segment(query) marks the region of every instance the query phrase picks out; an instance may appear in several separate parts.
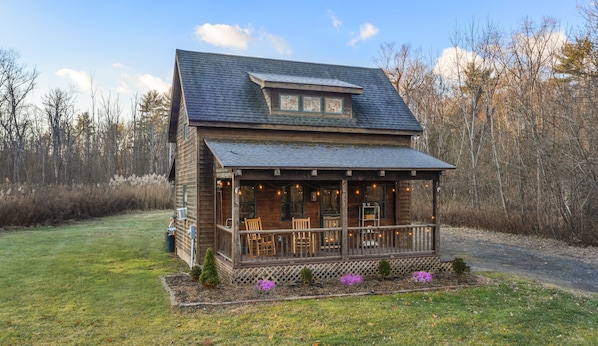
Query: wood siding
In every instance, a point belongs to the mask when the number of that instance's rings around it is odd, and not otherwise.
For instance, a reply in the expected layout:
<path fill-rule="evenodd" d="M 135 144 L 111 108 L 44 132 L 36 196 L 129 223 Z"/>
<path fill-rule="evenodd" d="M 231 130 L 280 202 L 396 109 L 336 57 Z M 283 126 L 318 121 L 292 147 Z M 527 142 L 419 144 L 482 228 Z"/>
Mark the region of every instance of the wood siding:
<path fill-rule="evenodd" d="M 370 134 L 330 133 L 299 131 L 276 131 L 269 129 L 243 129 L 192 127 L 187 128 L 187 139 L 183 139 L 186 109 L 182 103 L 177 133 L 176 206 L 181 207 L 183 203 L 183 186 L 187 186 L 187 220 L 177 222 L 176 248 L 178 255 L 190 265 L 191 243 L 187 232 L 190 225 L 197 225 L 196 253 L 193 264 L 202 264 L 207 248 L 215 246 L 215 223 L 223 221 L 230 213 L 230 202 L 231 192 L 224 187 L 222 193 L 222 217 L 216 214 L 216 193 L 214 171 L 214 157 L 205 144 L 205 139 L 263 140 L 263 139 L 308 142 L 409 146 L 411 142 L 410 136 L 405 136 Z M 407 224 L 410 220 L 410 200 L 403 197 L 396 197 L 393 188 L 400 183 L 387 179 L 377 180 L 372 172 L 366 180 L 353 178 L 349 180 L 348 201 L 349 205 L 348 216 L 349 226 L 358 226 L 359 205 L 364 201 L 362 196 L 356 194 L 355 190 L 359 188 L 363 189 L 365 184 L 375 183 L 386 186 L 386 203 L 385 216 L 381 221 L 381 225 L 393 225 L 397 219 Z M 281 221 L 280 199 L 277 193 L 282 185 L 294 183 L 296 181 L 276 181 L 272 179 L 261 179 L 250 182 L 242 175 L 238 177 L 241 184 L 255 184 L 257 189 L 260 182 L 263 188 L 256 193 L 257 215 L 262 217 L 264 229 L 282 229 L 291 228 L 291 221 Z M 305 201 L 303 214 L 312 218 L 312 227 L 321 227 L 320 200 L 310 201 L 310 193 L 324 186 L 340 186 L 340 179 L 336 178 L 332 180 L 311 179 L 303 180 Z M 341 172 L 336 175 L 340 177 L 345 173 Z"/>
<path fill-rule="evenodd" d="M 185 121 L 186 108 L 183 101 L 181 101 L 177 133 L 176 173 L 175 184 L 175 205 L 177 209 L 183 206 L 183 191 L 185 186 L 187 193 L 187 220 L 177 220 L 176 243 L 176 253 L 192 267 L 191 260 L 191 240 L 188 234 L 189 226 L 197 223 L 197 214 L 196 210 L 197 200 L 197 189 L 195 188 L 197 180 L 197 163 L 196 134 L 195 128 L 187 128 L 187 139 L 184 138 L 184 126 L 188 126 Z"/>
<path fill-rule="evenodd" d="M 213 173 L 213 157 L 206 145 L 204 141 L 206 134 L 201 128 L 197 128 L 198 167 L 198 180 L 197 189 L 198 199 L 196 211 L 198 215 L 197 230 L 197 253 L 198 257 L 197 262 L 202 264 L 207 250 L 210 247 L 214 248 L 214 242 L 215 226 L 214 222 L 215 202 L 214 189 L 215 179 Z"/>

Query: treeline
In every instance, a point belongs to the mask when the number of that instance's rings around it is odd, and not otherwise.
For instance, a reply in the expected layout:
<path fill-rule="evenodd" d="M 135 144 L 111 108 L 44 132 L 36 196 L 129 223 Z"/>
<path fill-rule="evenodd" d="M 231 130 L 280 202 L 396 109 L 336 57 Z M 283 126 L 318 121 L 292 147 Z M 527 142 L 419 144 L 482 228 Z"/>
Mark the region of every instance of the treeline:
<path fill-rule="evenodd" d="M 429 63 L 420 52 L 405 45 L 397 49 L 393 44 L 383 45 L 377 61 L 425 129 L 424 134 L 413 142 L 416 147 L 457 166 L 457 171 L 446 173 L 442 183 L 442 223 L 464 225 L 523 234 L 532 234 L 564 240 L 572 244 L 598 245 L 598 1 L 593 1 L 590 6 L 581 9 L 587 24 L 571 39 L 565 40 L 564 35 L 557 31 L 557 21 L 545 19 L 537 25 L 525 20 L 515 32 L 505 33 L 491 24 L 481 27 L 475 22 L 451 35 L 454 45 L 451 64 Z"/>
<path fill-rule="evenodd" d="M 98 93 L 91 84 L 91 111 L 76 113 L 74 94 L 73 90 L 52 89 L 42 97 L 41 106 L 33 106 L 29 101 L 35 89 L 38 73 L 35 69 L 29 70 L 19 64 L 19 55 L 16 51 L 0 49 L 0 228 L 10 226 L 27 226 L 115 214 L 132 210 L 172 208 L 172 188 L 165 178 L 169 169 L 169 148 L 167 133 L 169 94 L 162 94 L 154 90 L 132 100 L 130 112 L 123 112 L 119 98 Z"/>
<path fill-rule="evenodd" d="M 116 175 L 166 174 L 169 163 L 169 147 L 167 139 L 167 125 L 169 94 L 161 94 L 154 90 L 132 100 L 132 107 L 125 117 L 119 98 L 99 94 L 91 84 L 91 112 L 76 113 L 74 91 L 52 89 L 42 97 L 42 105 L 37 107 L 30 104 L 29 99 L 35 88 L 38 73 L 35 69 L 29 70 L 19 64 L 19 55 L 16 51 L 0 49 L 0 176 L 4 183 L 21 184 L 98 184 L 107 183 Z"/>

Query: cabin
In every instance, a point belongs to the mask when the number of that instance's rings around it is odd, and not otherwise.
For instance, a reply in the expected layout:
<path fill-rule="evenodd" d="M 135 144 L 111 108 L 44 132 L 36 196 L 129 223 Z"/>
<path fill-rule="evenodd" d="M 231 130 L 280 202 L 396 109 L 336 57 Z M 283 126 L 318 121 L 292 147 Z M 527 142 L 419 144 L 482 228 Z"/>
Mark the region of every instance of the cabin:
<path fill-rule="evenodd" d="M 381 69 L 346 66 L 176 50 L 168 133 L 172 153 L 170 179 L 174 182 L 176 215 L 175 252 L 190 266 L 202 264 L 207 248 L 213 248 L 221 280 L 235 284 L 253 284 L 259 279 L 269 279 L 281 282 L 296 281 L 302 268 L 310 267 L 315 278 L 335 278 L 345 274 L 375 275 L 381 258 L 389 261 L 395 274 L 424 270 L 437 272 L 451 267 L 440 261 L 438 198 L 442 173 L 456 167 L 411 148 L 412 137 L 421 135 L 423 129 Z M 412 220 L 412 187 L 415 183 L 425 187 L 429 196 L 429 221 L 415 224 Z"/>

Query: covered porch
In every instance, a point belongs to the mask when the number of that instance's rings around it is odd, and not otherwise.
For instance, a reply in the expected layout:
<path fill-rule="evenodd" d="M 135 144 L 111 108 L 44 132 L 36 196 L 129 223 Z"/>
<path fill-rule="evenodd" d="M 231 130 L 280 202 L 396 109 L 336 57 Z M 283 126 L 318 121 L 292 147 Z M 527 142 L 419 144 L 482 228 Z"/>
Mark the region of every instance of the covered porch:
<path fill-rule="evenodd" d="M 284 278 L 293 279 L 304 266 L 320 268 L 321 275 L 336 275 L 329 272 L 348 271 L 367 274 L 380 259 L 399 261 L 407 266 L 422 270 L 439 264 L 439 235 L 438 198 L 442 170 L 453 168 L 448 164 L 406 147 L 356 145 L 255 143 L 215 140 L 205 140 L 214 157 L 215 221 L 215 249 L 220 270 L 233 281 L 243 272 L 260 277 L 271 277 L 275 271 L 279 279 Z M 411 201 L 414 185 L 426 195 L 429 202 L 425 209 L 430 218 L 419 224 L 413 224 L 411 218 Z M 330 158 L 325 166 L 317 156 Z M 259 228 L 249 224 L 259 220 Z M 300 218 L 304 223 L 293 223 Z"/>

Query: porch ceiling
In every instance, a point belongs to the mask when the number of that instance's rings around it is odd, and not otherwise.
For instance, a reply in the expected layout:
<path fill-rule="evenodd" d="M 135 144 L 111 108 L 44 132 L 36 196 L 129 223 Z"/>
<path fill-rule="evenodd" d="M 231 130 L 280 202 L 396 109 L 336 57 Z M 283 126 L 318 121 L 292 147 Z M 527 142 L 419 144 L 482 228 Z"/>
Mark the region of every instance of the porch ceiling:
<path fill-rule="evenodd" d="M 258 169 L 294 169 L 349 170 L 398 170 L 402 171 L 413 170 L 441 171 L 455 168 L 454 166 L 411 148 L 398 146 L 362 145 L 350 145 L 323 143 L 225 140 L 219 139 L 206 139 L 205 141 L 208 147 L 223 168 Z"/>

